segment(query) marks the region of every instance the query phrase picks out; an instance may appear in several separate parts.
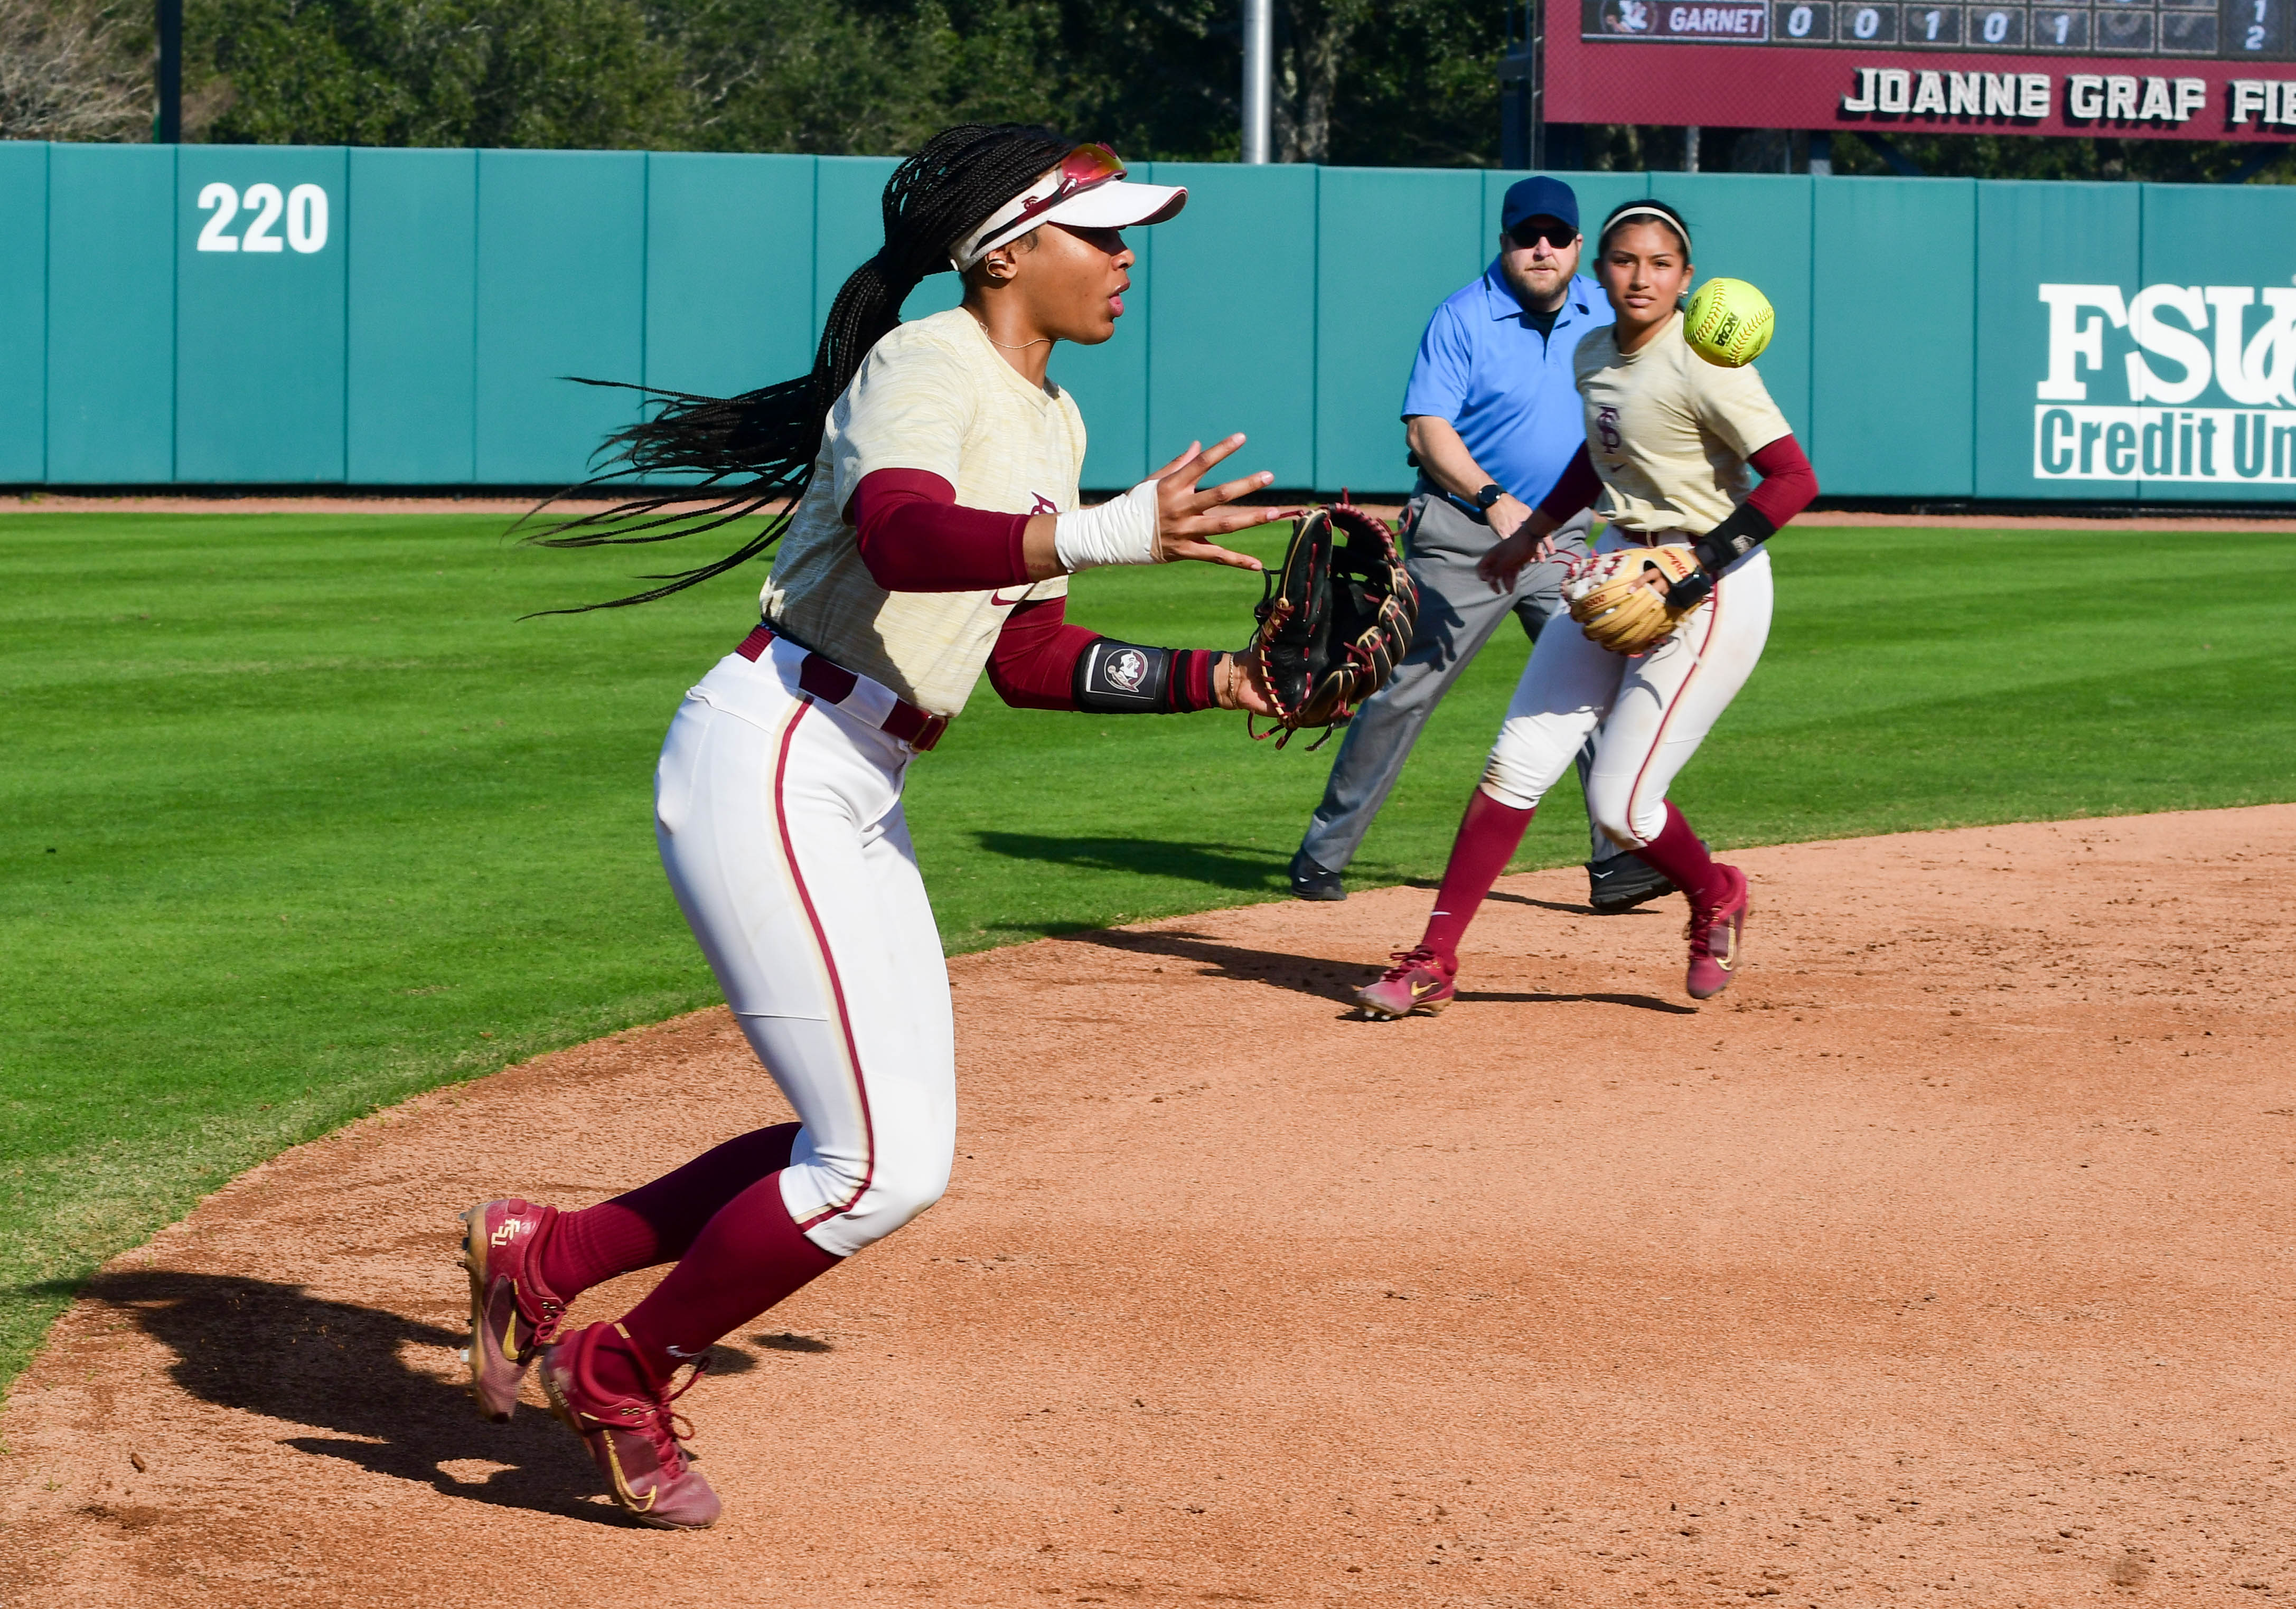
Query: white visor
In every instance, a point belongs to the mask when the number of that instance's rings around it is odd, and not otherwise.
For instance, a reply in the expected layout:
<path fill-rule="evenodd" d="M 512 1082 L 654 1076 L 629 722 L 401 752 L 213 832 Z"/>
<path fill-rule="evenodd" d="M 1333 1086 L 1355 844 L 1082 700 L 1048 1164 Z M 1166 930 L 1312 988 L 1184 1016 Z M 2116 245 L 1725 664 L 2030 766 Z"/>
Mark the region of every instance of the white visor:
<path fill-rule="evenodd" d="M 1119 229 L 1162 222 L 1177 214 L 1186 203 L 1186 188 L 1128 182 L 1120 178 L 1103 181 L 1043 208 L 1042 203 L 1058 192 L 1062 170 L 1055 166 L 952 245 L 950 261 L 960 273 L 975 265 L 989 251 L 1046 223 L 1056 223 L 1081 228 Z"/>

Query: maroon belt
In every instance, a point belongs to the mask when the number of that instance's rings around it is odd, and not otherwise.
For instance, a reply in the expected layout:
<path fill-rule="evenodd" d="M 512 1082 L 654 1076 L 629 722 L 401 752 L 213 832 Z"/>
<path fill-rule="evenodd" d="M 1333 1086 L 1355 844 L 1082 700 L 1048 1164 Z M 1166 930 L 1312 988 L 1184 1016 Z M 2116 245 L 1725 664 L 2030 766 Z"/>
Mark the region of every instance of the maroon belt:
<path fill-rule="evenodd" d="M 878 729 L 921 752 L 932 750 L 947 727 L 949 717 L 930 714 L 898 698 Z M 815 698 L 841 706 L 857 688 L 859 676 L 808 649 L 800 666 L 800 688 Z M 760 623 L 736 649 L 735 653 L 755 663 L 777 634 L 768 626 Z"/>

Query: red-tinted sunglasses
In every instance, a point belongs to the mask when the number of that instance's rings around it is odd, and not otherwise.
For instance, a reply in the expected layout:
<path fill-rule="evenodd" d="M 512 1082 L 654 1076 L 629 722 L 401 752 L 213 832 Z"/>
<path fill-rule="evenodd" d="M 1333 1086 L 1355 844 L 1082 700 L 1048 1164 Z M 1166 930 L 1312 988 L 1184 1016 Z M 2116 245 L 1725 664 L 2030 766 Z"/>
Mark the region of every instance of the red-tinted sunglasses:
<path fill-rule="evenodd" d="M 1088 143 L 1072 150 L 1060 163 L 1059 177 L 1051 193 L 1027 205 L 1013 220 L 999 230 L 1000 235 L 1011 236 L 1036 218 L 1070 198 L 1126 176 L 1127 170 L 1117 154 L 1103 144 Z"/>

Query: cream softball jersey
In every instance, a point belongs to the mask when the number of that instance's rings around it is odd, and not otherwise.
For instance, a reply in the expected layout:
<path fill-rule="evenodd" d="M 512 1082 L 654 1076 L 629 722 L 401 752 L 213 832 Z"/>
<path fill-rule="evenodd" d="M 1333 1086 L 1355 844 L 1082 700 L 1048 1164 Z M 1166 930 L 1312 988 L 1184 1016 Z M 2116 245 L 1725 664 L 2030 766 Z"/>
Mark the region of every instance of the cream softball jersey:
<path fill-rule="evenodd" d="M 989 592 L 890 592 L 873 580 L 844 517 L 856 488 L 865 475 L 887 468 L 927 471 L 950 484 L 960 506 L 1013 514 L 1062 513 L 1077 508 L 1086 430 L 1074 401 L 1055 385 L 1033 387 L 999 356 L 973 317 L 961 307 L 898 326 L 879 341 L 829 415 L 813 484 L 785 535 L 760 599 L 765 620 L 847 669 L 871 678 L 932 715 L 960 713 L 1013 605 L 1066 594 L 1066 576 Z"/>
<path fill-rule="evenodd" d="M 1574 354 L 1576 380 L 1583 401 L 1589 456 L 1605 486 L 1596 515 L 1626 531 L 1652 535 L 1670 531 L 1702 534 L 1726 519 L 1751 488 L 1746 461 L 1761 448 L 1792 433 L 1753 366 L 1725 369 L 1698 357 L 1686 345 L 1679 313 L 1638 352 L 1618 351 L 1614 324 L 1588 331 Z"/>
<path fill-rule="evenodd" d="M 1630 659 L 1596 646 L 1566 621 L 1542 633 L 1515 692 L 1480 785 L 1495 800 L 1518 809 L 1532 808 L 1569 767 L 1590 732 L 1595 733 L 1595 759 L 1586 785 L 1587 805 L 1600 829 L 1626 849 L 1640 848 L 1664 829 L 1666 790 L 1750 676 L 1765 645 L 1772 615 L 1772 575 L 1766 546 L 1723 569 L 1710 600 L 1651 654 Z M 1751 489 L 1746 459 L 1792 431 L 1752 366 L 1729 371 L 1701 360 L 1686 347 L 1678 315 L 1633 355 L 1618 352 L 1611 325 L 1590 331 L 1576 352 L 1576 371 L 1586 411 L 1589 457 L 1605 487 L 1597 511 L 1612 523 L 1595 546 L 1598 552 L 1656 543 L 1685 544 L 1726 519 Z"/>

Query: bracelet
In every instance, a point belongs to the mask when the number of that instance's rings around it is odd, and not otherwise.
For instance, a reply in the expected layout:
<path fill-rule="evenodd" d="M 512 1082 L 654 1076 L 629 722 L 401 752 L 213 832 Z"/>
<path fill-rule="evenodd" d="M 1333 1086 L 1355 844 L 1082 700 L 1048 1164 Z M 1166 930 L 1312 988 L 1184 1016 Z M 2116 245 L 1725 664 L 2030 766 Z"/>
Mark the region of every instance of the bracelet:
<path fill-rule="evenodd" d="M 1157 563 L 1159 526 L 1158 482 L 1147 479 L 1122 496 L 1097 506 L 1057 515 L 1055 529 L 1055 557 L 1063 570 L 1070 573 L 1105 565 Z"/>

